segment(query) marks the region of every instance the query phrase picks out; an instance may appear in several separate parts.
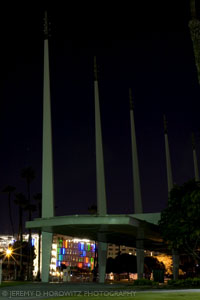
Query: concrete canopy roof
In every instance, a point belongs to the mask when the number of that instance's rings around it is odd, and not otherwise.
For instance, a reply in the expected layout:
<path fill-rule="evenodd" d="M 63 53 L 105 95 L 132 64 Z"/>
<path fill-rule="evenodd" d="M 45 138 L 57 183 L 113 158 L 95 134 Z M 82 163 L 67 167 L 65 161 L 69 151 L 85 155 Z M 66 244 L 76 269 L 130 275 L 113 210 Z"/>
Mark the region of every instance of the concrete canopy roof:
<path fill-rule="evenodd" d="M 167 246 L 163 242 L 158 230 L 158 226 L 152 223 L 157 223 L 156 219 L 159 219 L 159 214 L 142 214 L 142 217 L 139 215 L 107 215 L 103 216 L 91 215 L 75 215 L 36 219 L 33 221 L 26 222 L 26 228 L 38 229 L 42 229 L 42 231 L 65 235 L 80 238 L 85 238 L 114 244 L 118 244 L 132 247 L 136 247 L 136 238 L 138 238 L 138 231 L 143 232 L 142 237 L 140 236 L 144 241 L 144 248 L 148 250 L 161 251 L 167 252 Z M 144 220 L 146 219 L 151 220 L 151 223 Z M 144 219 L 140 221 L 139 217 Z"/>

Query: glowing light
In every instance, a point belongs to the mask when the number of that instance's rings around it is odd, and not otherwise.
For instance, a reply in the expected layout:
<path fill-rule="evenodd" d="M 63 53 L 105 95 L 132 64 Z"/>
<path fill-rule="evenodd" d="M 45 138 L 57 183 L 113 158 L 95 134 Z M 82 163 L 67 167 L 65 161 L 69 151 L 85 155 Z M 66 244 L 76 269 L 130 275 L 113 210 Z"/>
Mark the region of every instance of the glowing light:
<path fill-rule="evenodd" d="M 59 255 L 59 261 L 62 261 L 63 259 L 63 255 Z"/>
<path fill-rule="evenodd" d="M 84 243 L 81 243 L 81 250 L 84 250 Z"/>
<path fill-rule="evenodd" d="M 52 249 L 56 250 L 57 248 L 57 244 L 52 244 Z"/>
<path fill-rule="evenodd" d="M 12 249 L 10 248 L 9 247 L 6 251 L 6 256 L 9 257 L 12 255 Z"/>
<path fill-rule="evenodd" d="M 84 242 L 89 243 L 91 241 L 87 239 L 78 239 L 76 238 L 71 241 L 76 242 Z"/>

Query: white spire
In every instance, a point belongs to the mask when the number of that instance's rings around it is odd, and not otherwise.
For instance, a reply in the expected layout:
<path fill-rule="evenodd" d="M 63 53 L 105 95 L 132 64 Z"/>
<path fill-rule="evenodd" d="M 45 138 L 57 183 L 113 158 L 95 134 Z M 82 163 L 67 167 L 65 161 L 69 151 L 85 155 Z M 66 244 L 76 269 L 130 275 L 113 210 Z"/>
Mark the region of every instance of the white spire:
<path fill-rule="evenodd" d="M 173 187 L 173 181 L 172 174 L 171 163 L 169 147 L 168 139 L 167 128 L 167 123 L 165 115 L 164 116 L 164 129 L 165 143 L 166 159 L 167 176 L 168 188 L 168 190 L 169 194 L 172 189 Z"/>
<path fill-rule="evenodd" d="M 45 36 L 44 45 L 44 71 L 43 94 L 43 143 L 42 166 L 42 217 L 54 217 L 54 194 L 53 173 L 53 163 L 52 144 L 52 140 L 51 117 L 51 110 L 50 87 L 49 61 L 48 37 L 48 25 L 47 12 L 45 12 L 45 17 L 44 32 Z"/>
<path fill-rule="evenodd" d="M 134 198 L 134 213 L 138 214 L 139 213 L 143 213 L 142 203 L 141 192 L 140 182 L 139 169 L 138 161 L 137 148 L 136 140 L 135 127 L 134 119 L 133 104 L 132 93 L 131 89 L 129 89 L 130 108 L 130 112 L 131 132 L 132 150 L 132 154 L 133 174 L 133 178 Z"/>
<path fill-rule="evenodd" d="M 99 215 L 103 215 L 107 214 L 107 213 L 106 190 L 105 185 L 104 164 L 103 151 L 102 141 L 101 124 L 100 112 L 99 97 L 99 93 L 97 75 L 97 70 L 96 57 L 94 57 L 94 87 L 95 109 L 95 127 L 96 149 L 96 169 L 97 191 L 97 212 Z"/>

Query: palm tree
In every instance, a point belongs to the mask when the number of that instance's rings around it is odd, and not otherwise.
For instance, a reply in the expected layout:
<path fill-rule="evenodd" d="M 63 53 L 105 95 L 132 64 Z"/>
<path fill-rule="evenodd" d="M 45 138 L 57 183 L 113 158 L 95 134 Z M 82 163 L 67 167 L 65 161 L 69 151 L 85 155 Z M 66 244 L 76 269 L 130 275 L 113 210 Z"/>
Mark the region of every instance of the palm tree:
<path fill-rule="evenodd" d="M 89 208 L 88 206 L 88 211 L 90 215 L 97 215 L 97 206 L 93 204 L 93 206 L 92 204 Z"/>
<path fill-rule="evenodd" d="M 5 187 L 2 191 L 3 193 L 7 193 L 8 195 L 8 204 L 9 212 L 9 216 L 11 227 L 13 238 L 14 236 L 14 229 L 12 216 L 11 203 L 11 193 L 12 193 L 17 189 L 13 186 L 8 185 L 8 186 Z"/>
<path fill-rule="evenodd" d="M 35 173 L 34 169 L 30 166 L 28 167 L 27 167 L 21 170 L 21 177 L 26 180 L 27 186 L 27 199 L 29 204 L 31 203 L 31 199 L 30 186 L 31 182 L 35 179 Z M 29 222 L 31 219 L 31 210 L 29 210 Z"/>
<path fill-rule="evenodd" d="M 20 242 L 20 279 L 22 276 L 22 252 L 23 234 L 23 211 L 24 209 L 27 205 L 27 200 L 24 194 L 22 193 L 17 193 L 19 194 L 15 194 L 15 201 L 14 199 L 15 204 L 17 204 L 19 208 L 19 224 L 18 235 L 18 239 Z"/>
<path fill-rule="evenodd" d="M 34 169 L 30 166 L 21 170 L 21 177 L 26 180 L 27 186 L 27 196 L 28 204 L 27 208 L 28 212 L 28 220 L 31 221 L 32 217 L 32 212 L 34 211 L 34 207 L 31 204 L 31 199 L 30 186 L 31 182 L 35 179 L 35 173 Z M 28 270 L 28 281 L 31 277 L 32 279 L 32 267 L 29 265 L 32 264 L 31 245 L 31 235 L 32 231 L 33 230 L 29 229 L 29 241 L 30 253 Z"/>
<path fill-rule="evenodd" d="M 39 228 L 39 233 L 38 248 L 38 267 L 37 280 L 40 280 L 40 266 L 41 262 L 40 259 L 41 243 L 41 231 Z M 42 193 L 38 193 L 33 196 L 33 198 L 37 201 L 38 207 L 38 215 L 40 219 L 42 215 L 41 207 L 42 205 Z"/>

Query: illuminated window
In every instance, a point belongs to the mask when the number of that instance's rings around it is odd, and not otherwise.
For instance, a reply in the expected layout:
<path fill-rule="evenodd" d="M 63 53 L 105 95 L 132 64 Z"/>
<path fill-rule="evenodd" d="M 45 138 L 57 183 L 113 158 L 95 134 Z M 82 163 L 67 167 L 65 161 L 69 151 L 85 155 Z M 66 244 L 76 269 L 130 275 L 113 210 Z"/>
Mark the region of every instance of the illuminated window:
<path fill-rule="evenodd" d="M 60 262 L 62 259 L 62 255 L 58 255 L 60 256 L 58 258 Z"/>
<path fill-rule="evenodd" d="M 58 260 L 56 265 L 59 267 L 61 266 L 61 262 L 59 261 Z"/>

